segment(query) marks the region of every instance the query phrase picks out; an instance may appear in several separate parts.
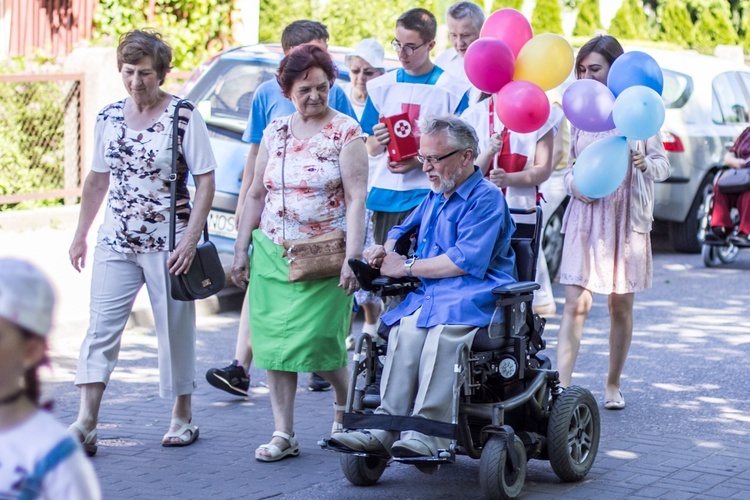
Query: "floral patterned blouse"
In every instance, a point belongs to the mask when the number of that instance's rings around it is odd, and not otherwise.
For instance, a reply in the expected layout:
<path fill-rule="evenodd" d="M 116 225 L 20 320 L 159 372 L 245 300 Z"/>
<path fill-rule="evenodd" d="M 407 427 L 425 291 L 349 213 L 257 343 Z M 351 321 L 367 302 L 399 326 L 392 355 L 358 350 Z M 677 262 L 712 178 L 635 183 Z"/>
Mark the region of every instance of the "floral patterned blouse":
<path fill-rule="evenodd" d="M 105 219 L 99 230 L 98 241 L 115 251 L 123 253 L 148 253 L 168 250 L 169 224 L 171 196 L 170 186 L 172 144 L 172 118 L 178 98 L 173 97 L 164 111 L 151 126 L 144 130 L 131 130 L 125 122 L 123 111 L 126 100 L 116 102 L 105 107 L 98 115 L 95 130 L 95 144 L 92 171 L 111 174 Z M 181 107 L 179 127 L 183 130 L 177 164 L 176 225 L 176 240 L 185 231 L 190 214 L 190 197 L 187 188 L 187 176 L 189 172 L 196 176 L 215 170 L 216 164 L 209 141 L 206 125 L 198 112 L 186 107 Z"/>
<path fill-rule="evenodd" d="M 281 244 L 284 239 L 298 239 L 316 236 L 337 229 L 346 230 L 345 209 L 345 199 L 339 157 L 342 150 L 349 143 L 363 138 L 360 126 L 355 120 L 338 112 L 318 133 L 307 139 L 295 138 L 290 128 L 288 135 L 282 128 L 290 123 L 290 117 L 277 118 L 270 123 L 264 132 L 264 141 L 269 157 L 264 176 L 264 184 L 268 192 L 259 227 L 274 243 Z M 284 217 L 284 202 L 282 194 L 282 161 L 284 165 L 284 174 L 286 217 Z M 286 139 L 286 157 L 284 161 L 284 145 Z"/>

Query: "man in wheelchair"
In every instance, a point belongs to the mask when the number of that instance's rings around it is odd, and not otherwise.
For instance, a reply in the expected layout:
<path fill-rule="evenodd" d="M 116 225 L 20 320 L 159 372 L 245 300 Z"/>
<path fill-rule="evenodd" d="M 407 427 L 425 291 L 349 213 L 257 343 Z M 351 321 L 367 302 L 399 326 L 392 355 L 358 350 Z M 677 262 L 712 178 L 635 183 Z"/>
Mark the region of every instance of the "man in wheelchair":
<path fill-rule="evenodd" d="M 365 260 L 372 266 L 380 269 L 380 275 L 395 278 L 418 277 L 421 285 L 406 296 L 402 302 L 382 316 L 382 323 L 389 327 L 387 354 L 381 381 L 381 405 L 374 413 L 397 416 L 411 416 L 444 422 L 451 422 L 456 350 L 462 345 L 470 347 L 477 329 L 504 320 L 494 313 L 496 300 L 493 289 L 516 281 L 515 260 L 511 239 L 515 226 L 502 192 L 483 177 L 481 171 L 473 165 L 478 152 L 476 133 L 471 126 L 454 116 L 428 118 L 420 123 L 420 159 L 423 170 L 430 180 L 432 191 L 404 222 L 390 231 L 385 245 L 370 247 L 364 251 Z M 410 430 L 402 432 L 372 429 L 334 434 L 330 439 L 336 446 L 353 451 L 398 457 L 428 457 L 449 446 L 449 439 L 431 436 Z M 416 225 L 420 226 L 415 252 L 408 257 L 394 252 L 396 240 Z"/>

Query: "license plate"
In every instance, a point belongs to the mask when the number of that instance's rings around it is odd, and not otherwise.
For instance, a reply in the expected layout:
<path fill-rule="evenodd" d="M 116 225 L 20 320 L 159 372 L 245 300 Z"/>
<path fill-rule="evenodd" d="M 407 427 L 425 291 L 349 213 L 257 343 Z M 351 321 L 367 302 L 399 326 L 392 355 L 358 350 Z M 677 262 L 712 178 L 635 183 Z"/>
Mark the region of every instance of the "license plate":
<path fill-rule="evenodd" d="M 237 235 L 237 230 L 235 226 L 235 217 L 233 213 L 231 213 L 211 210 L 209 213 L 207 221 L 210 234 L 236 239 Z"/>

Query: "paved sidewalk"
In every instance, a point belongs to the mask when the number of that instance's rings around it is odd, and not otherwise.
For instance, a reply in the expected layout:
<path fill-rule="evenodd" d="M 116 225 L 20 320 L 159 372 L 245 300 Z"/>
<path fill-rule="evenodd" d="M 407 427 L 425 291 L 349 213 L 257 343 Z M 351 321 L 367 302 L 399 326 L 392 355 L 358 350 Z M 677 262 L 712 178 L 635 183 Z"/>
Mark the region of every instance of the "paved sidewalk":
<path fill-rule="evenodd" d="M 654 287 L 636 297 L 635 334 L 622 388 L 629 406 L 621 412 L 601 411 L 602 428 L 599 455 L 591 472 L 582 483 L 561 484 L 546 461 L 531 461 L 522 498 L 662 498 L 666 499 L 747 498 L 750 490 L 750 395 L 745 381 L 750 368 L 747 272 L 750 268 L 750 253 L 742 254 L 736 264 L 713 270 L 704 269 L 699 257 L 662 253 L 654 259 Z M 255 461 L 253 449 L 269 440 L 274 427 L 264 372 L 252 368 L 252 396 L 241 400 L 211 388 L 202 377 L 207 368 L 227 364 L 234 348 L 238 318 L 236 311 L 213 314 L 205 309 L 199 316 L 197 378 L 199 386 L 194 396 L 194 420 L 201 430 L 200 440 L 188 448 L 162 448 L 159 443 L 169 424 L 171 402 L 159 399 L 155 338 L 147 322 L 125 331 L 119 364 L 105 395 L 101 413 L 99 453 L 93 460 L 107 499 L 170 498 L 204 499 L 261 498 L 317 499 L 450 498 L 481 498 L 478 483 L 478 462 L 464 457 L 429 477 L 412 467 L 393 463 L 374 487 L 354 488 L 342 475 L 337 454 L 321 450 L 315 443 L 331 430 L 333 393 L 312 393 L 306 390 L 306 375 L 300 375 L 294 425 L 302 447 L 301 457 L 270 464 Z M 55 415 L 63 422 L 72 422 L 78 410 L 78 392 L 72 383 L 77 355 L 87 318 L 89 276 L 75 273 L 66 259 L 72 229 L 9 230 L 0 219 L 3 243 L 0 255 L 14 254 L 32 259 L 50 274 L 61 297 L 49 371 L 45 372 L 45 393 L 55 399 Z M 606 367 L 608 321 L 606 300 L 598 296 L 586 326 L 574 382 L 589 387 L 600 402 Z M 554 360 L 559 315 L 547 324 L 547 355 Z M 555 285 L 559 312 L 563 288 Z"/>

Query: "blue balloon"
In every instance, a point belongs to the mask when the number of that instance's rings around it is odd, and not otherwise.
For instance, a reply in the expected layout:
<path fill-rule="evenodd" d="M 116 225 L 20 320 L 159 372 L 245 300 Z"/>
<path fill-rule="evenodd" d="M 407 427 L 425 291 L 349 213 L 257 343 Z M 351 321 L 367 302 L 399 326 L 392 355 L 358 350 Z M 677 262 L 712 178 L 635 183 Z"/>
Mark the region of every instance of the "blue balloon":
<path fill-rule="evenodd" d="M 637 51 L 632 51 L 619 56 L 612 64 L 608 74 L 607 85 L 612 92 L 616 97 L 627 88 L 638 85 L 649 87 L 654 90 L 657 94 L 661 95 L 663 90 L 664 83 L 664 79 L 662 71 L 660 67 L 653 57 L 643 52 Z"/>
<path fill-rule="evenodd" d="M 619 132 L 629 139 L 636 140 L 645 140 L 657 134 L 665 120 L 665 107 L 662 99 L 653 89 L 643 86 L 634 86 L 626 89 L 616 98 L 612 113 L 614 122 Z"/>
<path fill-rule="evenodd" d="M 627 172 L 630 157 L 627 139 L 621 136 L 608 136 L 592 144 L 582 151 L 576 160 L 573 169 L 573 173 L 575 185 L 582 194 L 591 198 L 602 198 L 614 192 L 622 182 Z"/>

